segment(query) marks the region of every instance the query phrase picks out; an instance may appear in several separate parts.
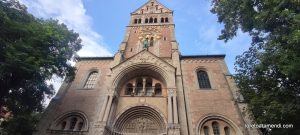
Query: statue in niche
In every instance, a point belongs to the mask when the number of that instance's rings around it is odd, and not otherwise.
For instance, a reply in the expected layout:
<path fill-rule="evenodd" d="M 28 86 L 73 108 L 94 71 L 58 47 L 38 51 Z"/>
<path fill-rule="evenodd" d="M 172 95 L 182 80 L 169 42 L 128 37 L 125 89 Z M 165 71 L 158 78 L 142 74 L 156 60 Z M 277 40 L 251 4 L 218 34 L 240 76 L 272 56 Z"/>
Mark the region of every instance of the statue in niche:
<path fill-rule="evenodd" d="M 150 39 L 146 38 L 143 43 L 143 47 L 144 49 L 148 49 L 149 45 L 149 41 L 148 40 Z"/>

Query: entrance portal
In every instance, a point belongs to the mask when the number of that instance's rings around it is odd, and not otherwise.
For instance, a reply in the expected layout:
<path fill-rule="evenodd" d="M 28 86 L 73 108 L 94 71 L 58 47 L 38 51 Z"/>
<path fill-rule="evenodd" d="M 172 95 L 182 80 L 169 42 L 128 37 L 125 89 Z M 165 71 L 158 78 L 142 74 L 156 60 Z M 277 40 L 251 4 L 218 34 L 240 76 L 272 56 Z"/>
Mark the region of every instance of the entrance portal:
<path fill-rule="evenodd" d="M 150 107 L 146 106 L 137 106 L 131 108 L 127 110 L 118 117 L 114 125 L 113 132 L 116 134 L 129 135 L 133 134 L 148 135 L 154 135 L 165 134 L 166 132 L 166 128 L 164 120 L 162 116 L 154 109 Z"/>

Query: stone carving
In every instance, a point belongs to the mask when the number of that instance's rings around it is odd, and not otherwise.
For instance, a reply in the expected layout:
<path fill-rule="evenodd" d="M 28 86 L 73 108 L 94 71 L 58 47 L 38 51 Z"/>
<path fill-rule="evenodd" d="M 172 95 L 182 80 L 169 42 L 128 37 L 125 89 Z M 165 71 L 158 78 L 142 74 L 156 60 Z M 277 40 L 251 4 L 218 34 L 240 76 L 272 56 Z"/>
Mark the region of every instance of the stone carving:
<path fill-rule="evenodd" d="M 167 68 L 172 66 L 168 64 L 168 63 L 153 56 L 149 53 L 146 51 L 144 51 L 138 54 L 134 57 L 126 61 L 117 67 L 115 68 L 118 68 L 112 71 L 114 73 L 112 74 L 117 73 L 118 73 L 122 71 L 129 66 L 134 65 L 132 64 L 136 64 L 143 63 L 141 64 L 148 63 L 154 65 L 155 65 L 162 68 L 166 70 L 173 71 L 174 71 L 174 70 L 173 66 L 172 68 L 173 69 Z"/>
<path fill-rule="evenodd" d="M 151 38 L 153 38 L 152 40 L 156 41 L 156 40 L 160 39 L 162 34 L 161 33 L 157 28 L 158 27 L 152 26 L 147 26 L 145 27 L 144 27 L 140 30 L 139 34 L 138 38 L 139 37 L 140 42 L 142 42 L 144 46 L 145 49 L 145 44 L 147 41 L 148 45 L 152 45 L 150 43 Z"/>
<path fill-rule="evenodd" d="M 168 89 L 168 95 L 171 96 L 176 96 L 176 89 Z"/>
<path fill-rule="evenodd" d="M 147 118 L 138 118 L 134 119 L 127 124 L 124 129 L 123 134 L 124 132 L 127 133 L 158 133 L 159 129 L 160 130 L 158 125 L 156 124 L 151 120 Z"/>

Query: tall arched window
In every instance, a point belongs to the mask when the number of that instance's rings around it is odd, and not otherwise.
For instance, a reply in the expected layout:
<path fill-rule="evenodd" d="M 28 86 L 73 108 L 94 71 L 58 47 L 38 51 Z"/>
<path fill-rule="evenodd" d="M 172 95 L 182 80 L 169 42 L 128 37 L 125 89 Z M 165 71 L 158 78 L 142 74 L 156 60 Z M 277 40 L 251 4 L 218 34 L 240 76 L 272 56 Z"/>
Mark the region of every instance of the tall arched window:
<path fill-rule="evenodd" d="M 88 77 L 85 83 L 84 88 L 89 89 L 94 88 L 98 74 L 98 72 L 96 71 L 92 72 L 91 72 Z"/>
<path fill-rule="evenodd" d="M 141 19 L 138 19 L 138 23 L 140 24 L 141 23 Z"/>
<path fill-rule="evenodd" d="M 66 127 L 66 121 L 65 121 L 61 123 L 61 128 L 59 129 L 64 130 Z"/>
<path fill-rule="evenodd" d="M 165 20 L 166 24 L 168 22 L 168 18 L 166 16 Z"/>
<path fill-rule="evenodd" d="M 220 125 L 216 122 L 213 122 L 212 125 L 214 135 L 220 135 L 219 126 Z"/>
<path fill-rule="evenodd" d="M 164 18 L 161 18 L 161 23 L 164 23 Z"/>
<path fill-rule="evenodd" d="M 203 129 L 204 129 L 204 135 L 209 135 L 209 129 L 206 125 Z"/>
<path fill-rule="evenodd" d="M 200 70 L 200 71 L 197 72 L 197 76 L 199 84 L 199 87 L 202 88 L 211 88 L 211 87 L 208 75 L 205 71 Z"/>
<path fill-rule="evenodd" d="M 154 23 L 157 23 L 157 18 L 154 18 Z"/>
<path fill-rule="evenodd" d="M 156 84 L 155 85 L 155 95 L 162 95 L 162 90 L 161 85 L 162 84 L 158 83 Z"/>
<path fill-rule="evenodd" d="M 145 21 L 145 23 L 148 23 L 148 18 L 146 18 Z"/>
<path fill-rule="evenodd" d="M 78 130 L 81 131 L 84 125 L 83 121 L 82 123 L 81 121 L 78 125 Z"/>
<path fill-rule="evenodd" d="M 143 95 L 143 79 L 141 78 L 137 78 L 136 83 L 136 94 L 140 96 Z"/>
<path fill-rule="evenodd" d="M 152 96 L 154 92 L 153 93 L 152 83 L 152 79 L 151 78 L 147 78 L 146 81 L 146 95 L 148 96 Z"/>
<path fill-rule="evenodd" d="M 153 18 L 151 17 L 149 21 L 149 23 L 153 23 Z"/>
<path fill-rule="evenodd" d="M 138 20 L 136 19 L 134 19 L 134 24 L 137 24 Z"/>
<path fill-rule="evenodd" d="M 78 121 L 76 117 L 75 117 L 71 119 L 70 130 L 73 130 L 74 129 L 77 122 Z"/>
<path fill-rule="evenodd" d="M 225 135 L 230 135 L 230 128 L 226 126 L 224 129 Z"/>
<path fill-rule="evenodd" d="M 126 95 L 131 95 L 133 92 L 133 85 L 130 83 L 129 82 L 126 86 L 125 96 Z"/>

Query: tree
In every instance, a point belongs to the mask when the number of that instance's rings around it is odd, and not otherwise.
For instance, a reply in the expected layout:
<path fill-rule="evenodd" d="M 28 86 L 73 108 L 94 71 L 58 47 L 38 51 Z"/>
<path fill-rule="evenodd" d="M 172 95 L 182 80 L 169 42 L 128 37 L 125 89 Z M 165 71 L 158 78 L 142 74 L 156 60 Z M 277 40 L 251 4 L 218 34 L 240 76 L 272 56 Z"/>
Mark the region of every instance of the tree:
<path fill-rule="evenodd" d="M 249 109 L 252 113 L 256 122 L 264 124 L 293 124 L 294 128 L 262 129 L 264 134 L 281 135 L 291 135 L 300 134 L 300 12 L 300 0 L 212 0 L 212 12 L 218 16 L 218 21 L 224 24 L 224 28 L 221 32 L 219 39 L 226 42 L 234 37 L 239 29 L 248 33 L 252 38 L 251 46 L 248 51 L 237 57 L 235 65 L 236 74 L 235 77 L 243 95 L 245 98 L 245 102 L 249 104 Z"/>
<path fill-rule="evenodd" d="M 71 66 L 69 62 L 73 58 L 75 53 L 81 48 L 81 41 L 78 34 L 67 28 L 64 24 L 60 24 L 58 21 L 50 19 L 50 20 L 39 19 L 28 13 L 25 6 L 14 0 L 2 0 L 0 3 L 0 104 L 1 114 L 3 113 L 3 110 L 10 112 L 12 117 L 7 121 L 2 123 L 1 125 L 7 132 L 12 131 L 10 126 L 19 122 L 17 121 L 23 121 L 20 123 L 25 123 L 37 113 L 43 111 L 43 102 L 46 97 L 51 97 L 54 93 L 53 85 L 47 85 L 47 80 L 51 79 L 53 75 L 57 75 L 59 77 L 65 77 L 66 75 L 68 81 L 72 81 L 75 73 L 75 68 Z M 25 133 L 10 132 L 9 134 L 28 134 L 27 130 Z M 4 115 L 0 115 L 3 119 Z M 17 126 L 14 126 L 18 131 Z M 32 126 L 28 125 L 28 127 L 34 127 Z"/>

